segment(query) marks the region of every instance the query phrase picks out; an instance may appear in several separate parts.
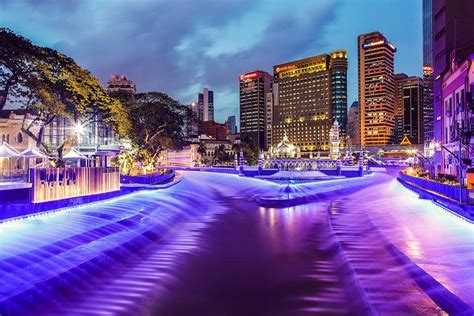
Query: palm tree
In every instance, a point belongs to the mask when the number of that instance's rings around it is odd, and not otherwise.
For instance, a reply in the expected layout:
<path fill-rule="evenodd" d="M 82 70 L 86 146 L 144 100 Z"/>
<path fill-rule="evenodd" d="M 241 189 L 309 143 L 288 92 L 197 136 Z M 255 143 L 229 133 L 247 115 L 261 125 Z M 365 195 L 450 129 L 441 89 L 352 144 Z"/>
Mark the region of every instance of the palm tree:
<path fill-rule="evenodd" d="M 204 159 L 205 154 L 206 156 L 207 150 L 205 143 L 201 141 L 197 150 L 197 152 L 200 156 L 200 162 L 203 163 Z"/>
<path fill-rule="evenodd" d="M 225 149 L 226 149 L 224 144 L 222 144 L 215 148 L 213 159 L 215 163 L 221 163 L 226 161 L 226 156 L 227 154 Z"/>

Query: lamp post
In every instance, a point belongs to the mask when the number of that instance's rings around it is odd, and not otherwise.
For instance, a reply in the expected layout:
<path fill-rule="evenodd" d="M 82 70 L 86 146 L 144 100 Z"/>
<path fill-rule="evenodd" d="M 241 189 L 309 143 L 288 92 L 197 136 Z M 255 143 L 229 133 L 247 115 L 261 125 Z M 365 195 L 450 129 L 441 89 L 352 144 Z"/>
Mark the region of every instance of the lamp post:
<path fill-rule="evenodd" d="M 431 162 L 428 157 L 427 157 L 423 154 L 417 150 L 415 149 L 410 149 L 409 148 L 408 153 L 412 154 L 417 157 L 420 158 L 424 159 L 422 160 L 428 162 L 430 169 L 429 175 L 431 179 L 432 177 L 432 171 L 434 168 L 433 164 Z"/>
<path fill-rule="evenodd" d="M 77 138 L 77 139 L 78 144 L 81 140 L 80 139 L 80 137 L 84 131 L 84 125 L 83 125 L 79 123 L 77 125 L 76 123 L 73 127 L 74 132 Z"/>
<path fill-rule="evenodd" d="M 242 176 L 244 175 L 244 154 L 242 148 L 240 150 L 239 168 L 239 175 Z"/>
<path fill-rule="evenodd" d="M 438 150 L 444 149 L 445 150 L 455 158 L 458 162 L 459 183 L 459 201 L 462 205 L 463 201 L 462 199 L 463 187 L 462 164 L 462 144 L 461 137 L 459 137 L 459 140 L 458 155 L 456 155 L 442 144 L 438 142 L 434 142 L 434 147 Z"/>

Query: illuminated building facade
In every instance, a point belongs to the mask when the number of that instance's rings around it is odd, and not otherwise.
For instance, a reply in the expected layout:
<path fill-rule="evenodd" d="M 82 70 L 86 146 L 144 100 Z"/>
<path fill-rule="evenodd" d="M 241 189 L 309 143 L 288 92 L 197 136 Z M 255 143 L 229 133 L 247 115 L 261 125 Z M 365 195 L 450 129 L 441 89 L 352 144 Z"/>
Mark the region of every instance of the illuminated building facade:
<path fill-rule="evenodd" d="M 332 118 L 338 121 L 338 123 L 340 130 L 340 138 L 344 144 L 346 139 L 347 133 L 347 70 L 348 68 L 347 51 L 341 50 L 331 52 L 330 67 L 329 65 L 331 76 L 331 88 L 332 110 Z"/>
<path fill-rule="evenodd" d="M 412 144 L 423 144 L 423 82 L 421 78 L 414 76 L 403 79 L 403 135 L 408 137 Z"/>
<path fill-rule="evenodd" d="M 41 141 L 52 149 L 52 155 L 57 154 L 57 148 L 64 146 L 65 143 L 72 145 L 83 154 L 88 156 L 92 165 L 99 166 L 107 166 L 109 159 L 119 153 L 122 147 L 119 137 L 113 130 L 111 125 L 104 122 L 99 115 L 93 119 L 90 119 L 91 123 L 82 125 L 78 119 L 76 125 L 72 119 L 63 117 L 57 117 L 44 127 L 41 137 Z M 35 120 L 35 115 L 31 114 L 24 110 L 2 110 L 0 113 L 0 141 L 7 143 L 20 152 L 24 150 L 29 146 L 36 147 L 36 140 L 29 136 L 22 129 L 22 125 L 27 126 Z M 39 135 L 40 130 L 39 126 L 34 125 L 30 131 L 35 135 Z M 78 133 L 77 125 L 81 125 L 81 130 Z"/>
<path fill-rule="evenodd" d="M 434 103 L 433 94 L 433 72 L 434 68 L 426 64 L 423 68 L 423 133 L 424 143 L 426 144 L 430 143 L 433 139 L 434 135 L 433 128 L 434 124 L 433 107 Z"/>
<path fill-rule="evenodd" d="M 451 56 L 453 53 L 457 59 L 467 57 L 466 50 L 469 52 L 469 47 L 474 45 L 474 6 L 474 1 L 456 0 L 432 0 L 432 5 L 431 9 L 432 17 L 432 34 L 431 41 L 432 39 L 433 79 L 433 114 L 434 118 L 433 137 L 434 141 L 441 141 L 443 130 L 442 123 L 443 107 L 442 92 L 443 76 L 450 70 Z M 441 163 L 440 152 L 436 152 L 435 157 L 436 164 Z"/>
<path fill-rule="evenodd" d="M 395 123 L 394 119 L 395 105 L 394 57 L 396 50 L 395 46 L 388 41 L 384 35 L 379 32 L 373 32 L 358 36 L 358 64 L 360 115 L 361 141 L 361 146 L 377 146 L 389 144 L 391 142 Z"/>
<path fill-rule="evenodd" d="M 276 141 L 282 139 L 286 133 L 289 139 L 303 152 L 316 151 L 328 151 L 330 147 L 329 134 L 335 118 L 340 125 L 344 124 L 344 133 L 347 122 L 347 53 L 343 51 L 334 51 L 329 55 L 325 54 L 274 66 L 274 74 L 275 82 L 273 86 L 274 99 L 272 133 L 272 146 Z M 330 57 L 334 56 L 333 62 Z"/>
<path fill-rule="evenodd" d="M 338 159 L 339 158 L 340 150 L 339 151 L 340 143 L 340 129 L 338 121 L 335 119 L 333 125 L 330 130 L 329 136 L 330 142 L 330 158 L 334 160 Z"/>
<path fill-rule="evenodd" d="M 393 143 L 396 144 L 400 144 L 400 143 L 404 137 L 403 121 L 404 105 L 404 92 L 403 90 L 405 81 L 408 77 L 405 73 L 394 74 L 395 82 L 395 104 L 394 117 L 395 123 L 393 131 Z"/>
<path fill-rule="evenodd" d="M 428 144 L 432 141 L 434 136 L 433 131 L 434 118 L 433 113 L 434 100 L 433 97 L 433 74 L 434 70 L 433 63 L 433 35 L 432 31 L 433 29 L 432 24 L 433 20 L 432 7 L 432 0 L 423 0 L 422 8 L 423 16 L 423 70 L 422 68 L 424 88 L 423 93 L 423 124 L 424 132 L 423 130 L 424 143 Z"/>
<path fill-rule="evenodd" d="M 267 93 L 266 104 L 266 138 L 265 142 L 267 149 L 272 143 L 272 134 L 273 114 L 273 92 L 269 92 Z"/>
<path fill-rule="evenodd" d="M 453 59 L 450 66 L 450 70 L 442 77 L 442 85 L 441 98 L 442 102 L 441 127 L 441 137 L 439 141 L 443 146 L 454 154 L 454 156 L 446 150 L 439 151 L 441 158 L 441 162 L 436 162 L 436 173 L 445 173 L 459 176 L 459 166 L 456 158 L 459 154 L 459 141 L 464 142 L 462 153 L 462 158 L 472 158 L 474 152 L 472 142 L 472 135 L 468 132 L 474 130 L 474 114 L 471 112 L 474 107 L 474 48 L 471 54 L 462 61 Z"/>
<path fill-rule="evenodd" d="M 273 78 L 268 72 L 257 70 L 242 75 L 239 77 L 240 89 L 240 138 L 243 140 L 250 139 L 254 144 L 260 148 L 266 148 L 266 101 L 267 95 L 271 90 Z"/>
<path fill-rule="evenodd" d="M 407 136 L 412 144 L 423 144 L 424 126 L 424 114 L 423 110 L 424 98 L 424 86 L 423 81 L 421 78 L 414 76 L 409 77 L 403 73 L 395 74 L 396 91 L 395 98 L 395 126 L 393 132 L 393 144 L 400 144 L 405 136 Z"/>
<path fill-rule="evenodd" d="M 134 94 L 136 93 L 136 85 L 133 81 L 128 79 L 123 75 L 112 75 L 110 80 L 107 82 L 106 86 L 106 90 L 108 93 L 112 92 L 123 91 L 128 92 Z"/>
<path fill-rule="evenodd" d="M 423 65 L 428 66 L 433 66 L 433 44 L 432 21 L 432 0 L 423 0 L 422 6 L 423 22 Z"/>

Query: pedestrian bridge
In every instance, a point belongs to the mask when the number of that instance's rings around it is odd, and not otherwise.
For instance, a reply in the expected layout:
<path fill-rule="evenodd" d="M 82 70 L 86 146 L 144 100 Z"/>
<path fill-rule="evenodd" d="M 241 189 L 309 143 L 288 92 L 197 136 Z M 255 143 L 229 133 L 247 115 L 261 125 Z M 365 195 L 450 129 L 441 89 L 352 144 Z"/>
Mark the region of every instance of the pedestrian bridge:
<path fill-rule="evenodd" d="M 322 159 L 269 159 L 264 161 L 262 165 L 264 169 L 294 170 L 309 170 L 332 169 L 336 169 L 339 162 L 341 166 L 355 166 L 353 160 L 347 159 L 342 160 Z"/>

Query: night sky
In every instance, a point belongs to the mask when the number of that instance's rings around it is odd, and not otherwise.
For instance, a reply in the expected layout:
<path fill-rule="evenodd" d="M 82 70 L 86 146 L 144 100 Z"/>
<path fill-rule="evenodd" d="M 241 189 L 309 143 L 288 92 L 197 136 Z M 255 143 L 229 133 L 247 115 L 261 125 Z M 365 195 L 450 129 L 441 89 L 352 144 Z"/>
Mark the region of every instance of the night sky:
<path fill-rule="evenodd" d="M 228 115 L 239 115 L 238 74 L 257 69 L 271 72 L 273 65 L 345 48 L 349 53 L 349 77 L 348 104 L 357 99 L 357 35 L 377 30 L 385 34 L 391 42 L 397 46 L 395 70 L 410 75 L 421 75 L 422 57 L 422 37 L 421 0 L 291 0 L 286 1 L 270 0 L 239 1 L 235 0 L 177 0 L 173 1 L 141 0 L 0 0 L 0 25 L 31 39 L 35 44 L 52 47 L 72 57 L 82 66 L 88 69 L 105 84 L 111 74 L 123 74 L 136 82 L 138 91 L 162 91 L 186 104 L 194 100 L 205 85 L 214 91 L 216 120 L 223 122 Z"/>

